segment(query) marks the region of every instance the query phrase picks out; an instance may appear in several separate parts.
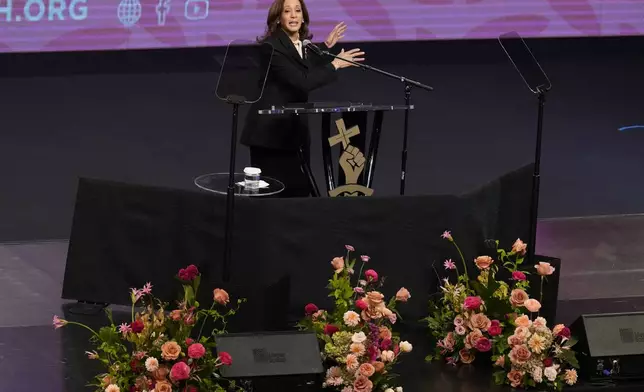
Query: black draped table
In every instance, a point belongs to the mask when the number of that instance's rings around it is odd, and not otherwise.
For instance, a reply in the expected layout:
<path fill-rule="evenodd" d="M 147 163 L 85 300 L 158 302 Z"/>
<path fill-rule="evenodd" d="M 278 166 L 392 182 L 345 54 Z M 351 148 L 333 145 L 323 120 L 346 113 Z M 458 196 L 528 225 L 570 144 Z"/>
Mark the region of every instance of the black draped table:
<path fill-rule="evenodd" d="M 368 188 L 372 186 L 384 114 L 385 112 L 410 110 L 414 109 L 414 105 L 388 105 L 354 104 L 312 103 L 300 105 L 302 107 L 292 106 L 274 106 L 268 109 L 258 111 L 260 115 L 282 115 L 286 114 L 299 115 L 321 115 L 322 127 L 321 136 L 326 188 L 328 193 L 333 191 L 337 185 L 333 171 L 333 167 L 330 140 L 334 143 L 341 143 L 345 146 L 350 142 L 352 146 L 356 147 L 364 154 L 366 147 L 367 116 L 372 111 L 374 114 L 368 152 L 366 156 L 365 171 L 364 169 L 358 183 Z M 346 131 L 340 130 L 338 134 L 332 137 L 331 126 L 331 114 L 341 114 L 346 124 Z M 356 125 L 361 132 L 356 134 L 353 130 Z M 343 180 L 343 173 L 339 172 L 339 181 Z M 310 168 L 304 168 L 310 172 Z"/>

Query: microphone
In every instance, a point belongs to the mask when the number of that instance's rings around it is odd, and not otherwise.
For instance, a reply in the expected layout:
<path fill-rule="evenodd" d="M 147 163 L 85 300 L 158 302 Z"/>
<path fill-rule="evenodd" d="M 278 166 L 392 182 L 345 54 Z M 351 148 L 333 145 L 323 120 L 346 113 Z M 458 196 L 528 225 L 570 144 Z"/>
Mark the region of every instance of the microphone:
<path fill-rule="evenodd" d="M 304 48 L 311 51 L 316 54 L 320 56 L 323 56 L 323 54 L 320 48 L 311 42 L 311 41 L 307 39 L 303 41 L 302 44 Z"/>

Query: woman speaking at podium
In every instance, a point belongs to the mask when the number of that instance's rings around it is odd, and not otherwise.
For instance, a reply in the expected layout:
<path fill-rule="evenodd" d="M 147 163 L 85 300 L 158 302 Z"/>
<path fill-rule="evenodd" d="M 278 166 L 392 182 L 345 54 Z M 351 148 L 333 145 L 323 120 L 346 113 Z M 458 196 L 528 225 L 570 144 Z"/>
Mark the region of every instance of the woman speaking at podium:
<path fill-rule="evenodd" d="M 313 36 L 309 32 L 309 15 L 304 0 L 275 0 L 268 10 L 266 33 L 257 41 L 270 43 L 274 49 L 270 69 L 262 98 L 250 107 L 242 134 L 241 143 L 250 148 L 251 165 L 262 169 L 262 174 L 282 181 L 287 188 L 279 195 L 283 197 L 308 197 L 311 190 L 306 176 L 301 169 L 301 162 L 298 152 L 301 147 L 308 164 L 310 139 L 307 116 L 283 115 L 259 115 L 258 110 L 267 109 L 273 106 L 280 107 L 288 104 L 308 102 L 309 92 L 336 81 L 338 70 L 352 66 L 349 62 L 322 56 L 307 50 L 303 46 L 303 41 L 308 40 Z M 346 29 L 345 23 L 340 23 L 331 31 L 322 48 L 330 51 L 342 37 Z M 340 58 L 357 62 L 362 61 L 364 53 L 357 49 L 335 52 Z"/>

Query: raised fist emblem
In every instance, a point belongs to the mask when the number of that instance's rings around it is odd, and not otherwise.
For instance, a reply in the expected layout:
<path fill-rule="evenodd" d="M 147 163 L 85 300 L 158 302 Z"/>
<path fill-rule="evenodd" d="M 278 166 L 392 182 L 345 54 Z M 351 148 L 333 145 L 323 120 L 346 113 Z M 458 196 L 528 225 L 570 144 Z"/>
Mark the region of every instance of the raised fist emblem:
<path fill-rule="evenodd" d="M 348 145 L 340 157 L 339 163 L 345 175 L 347 184 L 357 184 L 360 175 L 364 169 L 364 165 L 366 160 L 362 152 L 356 147 Z"/>

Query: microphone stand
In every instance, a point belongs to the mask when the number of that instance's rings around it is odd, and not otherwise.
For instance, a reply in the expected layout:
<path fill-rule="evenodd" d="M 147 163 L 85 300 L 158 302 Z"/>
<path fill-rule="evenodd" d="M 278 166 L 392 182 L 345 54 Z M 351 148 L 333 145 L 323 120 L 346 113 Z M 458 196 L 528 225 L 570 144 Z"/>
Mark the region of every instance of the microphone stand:
<path fill-rule="evenodd" d="M 433 87 L 408 78 L 403 76 L 398 75 L 373 67 L 369 65 L 356 62 L 342 58 L 325 50 L 322 50 L 318 47 L 314 45 L 306 45 L 312 48 L 312 51 L 320 55 L 324 55 L 336 58 L 349 63 L 362 69 L 367 70 L 398 80 L 404 84 L 404 94 L 406 107 L 404 118 L 403 143 L 401 157 L 401 170 L 400 195 L 405 195 L 405 189 L 406 173 L 407 159 L 408 128 L 409 120 L 409 115 L 411 103 L 411 91 L 413 87 L 416 87 L 428 91 L 434 91 Z"/>

